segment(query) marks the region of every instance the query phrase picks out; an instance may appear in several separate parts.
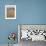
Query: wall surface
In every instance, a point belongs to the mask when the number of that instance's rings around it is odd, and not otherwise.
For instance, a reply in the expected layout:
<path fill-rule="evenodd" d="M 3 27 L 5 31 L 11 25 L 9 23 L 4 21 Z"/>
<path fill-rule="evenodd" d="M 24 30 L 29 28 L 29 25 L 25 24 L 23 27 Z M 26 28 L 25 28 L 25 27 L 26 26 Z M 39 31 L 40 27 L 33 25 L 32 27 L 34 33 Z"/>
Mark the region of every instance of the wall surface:
<path fill-rule="evenodd" d="M 46 0 L 0 0 L 0 44 L 7 44 L 8 43 L 8 39 L 7 39 L 9 32 L 16 32 L 16 35 L 18 31 L 17 26 L 17 24 L 46 24 Z M 5 5 L 8 5 L 6 4 L 11 5 L 16 5 L 16 20 L 5 20 Z M 17 44 L 17 39 L 16 42 Z"/>

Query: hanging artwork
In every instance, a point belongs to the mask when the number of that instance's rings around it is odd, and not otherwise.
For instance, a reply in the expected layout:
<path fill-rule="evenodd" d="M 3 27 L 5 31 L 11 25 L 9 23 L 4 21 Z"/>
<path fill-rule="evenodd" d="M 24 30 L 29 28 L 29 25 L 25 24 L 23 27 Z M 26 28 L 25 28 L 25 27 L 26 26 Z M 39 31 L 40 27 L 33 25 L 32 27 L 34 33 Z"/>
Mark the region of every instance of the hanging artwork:
<path fill-rule="evenodd" d="M 16 19 L 16 5 L 5 5 L 5 19 Z"/>
<path fill-rule="evenodd" d="M 32 40 L 32 41 L 46 41 L 46 25 L 30 25 L 30 24 L 20 24 L 20 25 L 18 25 L 18 38 L 20 39 L 18 40 L 20 42 L 20 40 Z M 20 35 L 19 35 L 20 34 Z M 20 37 L 19 37 L 20 36 Z"/>

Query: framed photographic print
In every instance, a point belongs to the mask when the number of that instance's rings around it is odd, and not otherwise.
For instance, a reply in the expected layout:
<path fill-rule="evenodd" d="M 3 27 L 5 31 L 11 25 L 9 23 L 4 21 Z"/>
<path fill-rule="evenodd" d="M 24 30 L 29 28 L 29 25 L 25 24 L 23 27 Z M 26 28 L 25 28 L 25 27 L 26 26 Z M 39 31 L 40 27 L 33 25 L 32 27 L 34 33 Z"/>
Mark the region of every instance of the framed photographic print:
<path fill-rule="evenodd" d="M 16 19 L 16 5 L 5 5 L 5 19 Z"/>
<path fill-rule="evenodd" d="M 23 43 L 21 41 L 25 40 L 38 41 L 46 41 L 46 25 L 44 24 L 18 24 L 18 42 L 19 42 Z"/>

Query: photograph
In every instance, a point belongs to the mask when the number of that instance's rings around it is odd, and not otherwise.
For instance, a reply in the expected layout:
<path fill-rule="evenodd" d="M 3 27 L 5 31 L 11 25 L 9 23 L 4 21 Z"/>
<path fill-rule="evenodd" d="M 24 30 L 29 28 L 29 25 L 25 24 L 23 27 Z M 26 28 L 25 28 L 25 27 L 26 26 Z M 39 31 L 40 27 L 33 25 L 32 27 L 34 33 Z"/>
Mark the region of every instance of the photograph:
<path fill-rule="evenodd" d="M 27 44 L 30 46 L 32 42 L 40 42 L 41 41 L 45 42 L 46 40 L 46 25 L 38 25 L 34 24 L 36 25 L 32 24 L 19 24 L 18 27 L 18 40 L 20 44 L 20 46 L 25 46 Z"/>
<path fill-rule="evenodd" d="M 5 19 L 16 19 L 16 5 L 5 5 Z"/>

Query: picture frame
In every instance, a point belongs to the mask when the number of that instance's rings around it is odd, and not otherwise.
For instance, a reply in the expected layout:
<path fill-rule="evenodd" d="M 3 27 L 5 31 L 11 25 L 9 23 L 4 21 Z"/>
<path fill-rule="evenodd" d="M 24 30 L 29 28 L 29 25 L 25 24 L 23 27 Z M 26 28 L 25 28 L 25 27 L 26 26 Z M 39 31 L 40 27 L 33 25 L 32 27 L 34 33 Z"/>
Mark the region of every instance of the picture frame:
<path fill-rule="evenodd" d="M 37 41 L 46 41 L 46 24 L 18 24 L 18 42 L 19 44 L 22 40 L 26 40 Z M 28 38 L 22 37 L 26 35 L 24 35 L 23 36 L 24 32 L 23 33 L 22 35 L 22 30 L 23 31 L 26 31 L 28 30 Z M 35 31 L 36 31 L 36 32 L 35 33 Z M 38 35 L 39 35 L 39 36 L 38 37 Z M 29 36 L 30 36 L 30 37 L 29 38 Z M 37 36 L 37 37 L 36 38 L 36 36 Z M 22 39 L 21 40 L 21 38 L 22 38 Z"/>
<path fill-rule="evenodd" d="M 5 19 L 16 19 L 16 5 L 5 5 Z"/>

